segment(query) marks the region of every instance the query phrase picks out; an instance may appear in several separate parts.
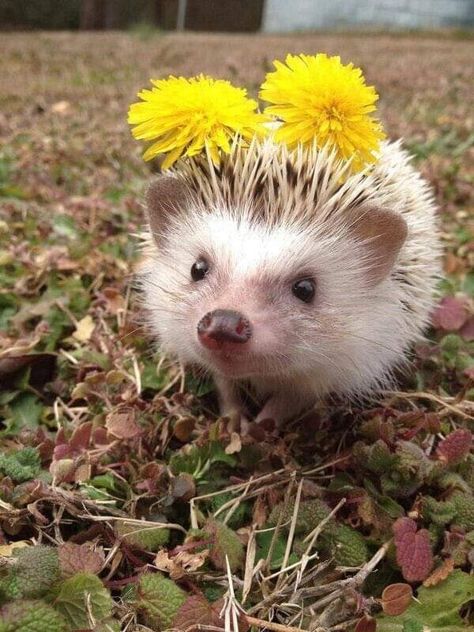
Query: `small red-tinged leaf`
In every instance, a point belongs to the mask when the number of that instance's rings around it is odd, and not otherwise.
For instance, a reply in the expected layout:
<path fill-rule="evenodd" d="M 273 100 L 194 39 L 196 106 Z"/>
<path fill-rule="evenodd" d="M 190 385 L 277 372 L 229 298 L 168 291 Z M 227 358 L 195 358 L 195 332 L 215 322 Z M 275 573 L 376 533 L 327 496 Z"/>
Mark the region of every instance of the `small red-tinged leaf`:
<path fill-rule="evenodd" d="M 463 338 L 468 341 L 473 341 L 474 339 L 474 316 L 471 316 L 461 328 L 459 333 L 460 333 Z"/>
<path fill-rule="evenodd" d="M 376 630 L 377 624 L 375 619 L 367 615 L 363 615 L 357 622 L 353 632 L 375 632 Z"/>
<path fill-rule="evenodd" d="M 70 447 L 76 450 L 87 449 L 89 446 L 92 430 L 92 422 L 87 422 L 79 425 L 75 430 L 70 438 L 69 443 Z"/>
<path fill-rule="evenodd" d="M 472 433 L 467 429 L 458 429 L 451 433 L 443 440 L 439 444 L 436 452 L 439 460 L 449 464 L 455 464 L 461 462 L 470 452 L 472 445 Z"/>
<path fill-rule="evenodd" d="M 183 417 L 177 420 L 173 428 L 173 433 L 176 438 L 183 443 L 189 442 L 195 427 L 195 419 L 192 417 Z"/>
<path fill-rule="evenodd" d="M 393 525 L 393 530 L 394 534 L 395 544 L 398 544 L 401 540 L 407 533 L 411 533 L 415 534 L 417 530 L 417 525 L 411 518 L 402 517 L 397 519 Z"/>
<path fill-rule="evenodd" d="M 397 562 L 401 568 L 404 579 L 410 583 L 422 581 L 428 576 L 431 571 L 434 562 L 431 548 L 429 532 L 425 529 L 417 530 L 417 525 L 412 519 L 403 517 L 396 520 L 393 526 L 394 538 L 396 550 Z"/>
<path fill-rule="evenodd" d="M 457 331 L 464 325 L 468 318 L 468 313 L 466 307 L 466 300 L 459 298 L 448 296 L 442 299 L 435 310 L 432 319 L 434 327 L 442 329 L 446 331 Z"/>
<path fill-rule="evenodd" d="M 428 578 L 427 577 L 423 583 L 423 586 L 428 587 L 434 586 L 436 585 L 445 579 L 453 572 L 454 568 L 454 561 L 452 558 L 448 558 L 443 561 L 443 563 L 434 570 Z"/>
<path fill-rule="evenodd" d="M 177 476 L 172 478 L 170 482 L 170 489 L 171 495 L 175 498 L 187 502 L 196 495 L 196 486 L 194 478 L 190 474 L 186 473 L 182 473 Z"/>
<path fill-rule="evenodd" d="M 441 421 L 438 415 L 434 413 L 425 413 L 424 418 L 425 429 L 431 434 L 436 434 L 440 431 L 441 425 Z"/>
<path fill-rule="evenodd" d="M 381 603 L 384 613 L 390 616 L 397 616 L 402 614 L 409 606 L 413 596 L 413 592 L 411 586 L 405 583 L 396 583 L 390 585 L 385 588 L 382 594 Z"/>
<path fill-rule="evenodd" d="M 141 433 L 141 429 L 136 420 L 136 413 L 132 410 L 118 410 L 109 414 L 106 419 L 106 428 L 111 435 L 119 439 L 130 439 L 136 437 Z"/>
<path fill-rule="evenodd" d="M 208 626 L 218 628 L 223 628 L 223 619 L 220 618 L 218 610 L 201 595 L 192 595 L 186 599 L 178 611 L 173 621 L 173 628 L 180 630 L 184 630 L 192 632 L 202 629 L 201 626 Z"/>
<path fill-rule="evenodd" d="M 104 563 L 105 559 L 104 553 L 102 547 L 96 547 L 92 544 L 88 542 L 79 545 L 72 542 L 66 542 L 58 547 L 59 562 L 61 573 L 63 577 L 70 577 L 79 573 L 89 573 L 96 574 L 100 572 Z"/>
<path fill-rule="evenodd" d="M 110 442 L 107 433 L 107 429 L 102 426 L 93 429 L 92 439 L 95 446 L 100 445 L 106 445 Z"/>

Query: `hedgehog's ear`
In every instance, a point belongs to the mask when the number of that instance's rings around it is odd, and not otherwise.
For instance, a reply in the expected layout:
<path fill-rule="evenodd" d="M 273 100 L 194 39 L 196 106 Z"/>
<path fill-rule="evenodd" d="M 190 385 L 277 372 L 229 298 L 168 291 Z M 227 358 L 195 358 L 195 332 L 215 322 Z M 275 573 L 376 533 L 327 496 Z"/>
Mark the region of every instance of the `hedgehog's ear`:
<path fill-rule="evenodd" d="M 190 190 L 183 180 L 174 176 L 168 175 L 160 175 L 150 184 L 146 193 L 146 212 L 151 234 L 158 243 L 166 232 L 170 219 L 179 214 L 189 206 L 190 200 Z"/>
<path fill-rule="evenodd" d="M 398 255 L 406 239 L 408 231 L 407 225 L 402 216 L 398 213 L 378 207 L 365 207 L 356 209 L 352 212 L 350 231 L 363 246 L 366 252 L 366 273 L 371 284 L 376 285 L 389 275 L 393 268 Z"/>

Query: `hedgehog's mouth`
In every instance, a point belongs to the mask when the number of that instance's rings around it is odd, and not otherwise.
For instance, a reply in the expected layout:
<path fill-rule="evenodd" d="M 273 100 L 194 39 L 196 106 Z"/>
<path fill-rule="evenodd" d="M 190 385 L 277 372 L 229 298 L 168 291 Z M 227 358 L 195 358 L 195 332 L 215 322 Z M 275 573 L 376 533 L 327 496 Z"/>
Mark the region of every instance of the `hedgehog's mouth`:
<path fill-rule="evenodd" d="M 210 362 L 220 373 L 230 377 L 239 377 L 242 375 L 247 375 L 249 370 L 255 361 L 251 354 L 242 350 L 232 349 L 219 349 L 208 354 Z"/>
<path fill-rule="evenodd" d="M 268 359 L 260 354 L 252 353 L 249 349 L 245 350 L 238 348 L 232 349 L 221 349 L 208 352 L 206 360 L 209 366 L 218 373 L 226 377 L 237 379 L 244 379 L 252 376 L 268 374 Z"/>

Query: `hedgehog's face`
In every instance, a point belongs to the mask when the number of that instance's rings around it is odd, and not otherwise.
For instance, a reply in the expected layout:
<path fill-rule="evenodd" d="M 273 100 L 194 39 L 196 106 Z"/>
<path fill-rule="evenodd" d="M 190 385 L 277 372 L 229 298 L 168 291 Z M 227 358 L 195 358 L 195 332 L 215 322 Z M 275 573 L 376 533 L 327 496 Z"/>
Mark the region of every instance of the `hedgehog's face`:
<path fill-rule="evenodd" d="M 253 376 L 304 375 L 315 370 L 343 373 L 351 359 L 354 324 L 370 303 L 374 284 L 368 281 L 366 261 L 356 242 L 340 229 L 282 225 L 270 229 L 241 211 L 237 213 L 228 209 L 199 210 L 190 208 L 188 212 L 169 217 L 166 226 L 150 217 L 151 228 L 158 240 L 158 255 L 149 265 L 145 285 L 148 306 L 156 330 L 165 349 L 179 357 L 183 362 L 196 364 L 228 377 L 245 378 Z"/>

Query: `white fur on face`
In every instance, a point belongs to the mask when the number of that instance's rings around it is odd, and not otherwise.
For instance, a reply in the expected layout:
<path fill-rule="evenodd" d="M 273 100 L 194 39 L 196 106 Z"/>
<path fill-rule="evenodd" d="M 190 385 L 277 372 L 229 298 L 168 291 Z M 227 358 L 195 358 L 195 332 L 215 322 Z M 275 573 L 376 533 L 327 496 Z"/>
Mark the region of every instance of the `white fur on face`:
<path fill-rule="evenodd" d="M 419 337 L 428 317 L 437 269 L 437 244 L 432 205 L 421 180 L 407 164 L 406 157 L 399 149 L 389 145 L 377 168 L 385 181 L 378 194 L 385 207 L 401 212 L 408 225 L 409 235 L 392 275 L 374 287 L 366 284 L 364 250 L 353 240 L 343 221 L 323 221 L 309 225 L 286 217 L 280 224 L 267 228 L 243 208 L 228 208 L 222 205 L 213 209 L 191 208 L 169 228 L 163 245 L 159 250 L 152 244 L 141 276 L 151 323 L 164 349 L 181 360 L 235 378 L 250 378 L 257 387 L 267 388 L 268 384 L 297 384 L 300 390 L 319 396 L 329 391 L 352 394 L 364 393 L 387 380 L 394 365 L 400 362 L 412 342 Z M 241 313 L 251 322 L 253 334 L 249 343 L 231 358 L 222 358 L 203 348 L 197 337 L 197 324 L 205 314 L 216 309 L 231 309 Z M 313 277 L 317 285 L 314 302 L 308 305 L 293 296 L 291 288 L 295 280 Z M 191 266 L 200 257 L 206 258 L 211 269 L 203 281 L 193 282 L 190 275 Z"/>

